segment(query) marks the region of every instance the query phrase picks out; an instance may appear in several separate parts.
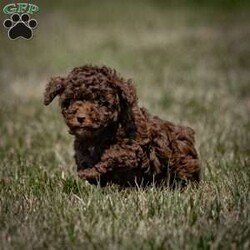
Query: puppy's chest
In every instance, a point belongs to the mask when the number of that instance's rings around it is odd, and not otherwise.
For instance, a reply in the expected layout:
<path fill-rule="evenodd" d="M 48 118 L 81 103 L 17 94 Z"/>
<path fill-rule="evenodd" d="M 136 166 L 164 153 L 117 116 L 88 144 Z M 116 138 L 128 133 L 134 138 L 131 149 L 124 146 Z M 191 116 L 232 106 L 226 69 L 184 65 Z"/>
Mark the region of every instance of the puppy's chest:
<path fill-rule="evenodd" d="M 104 152 L 105 148 L 99 145 L 97 146 L 89 146 L 88 149 L 88 153 L 89 157 L 92 161 L 95 164 L 100 161 L 101 157 Z"/>
<path fill-rule="evenodd" d="M 93 158 L 97 157 L 98 154 L 97 153 L 95 149 L 95 146 L 90 146 L 88 149 L 88 151 L 90 158 L 95 159 Z"/>

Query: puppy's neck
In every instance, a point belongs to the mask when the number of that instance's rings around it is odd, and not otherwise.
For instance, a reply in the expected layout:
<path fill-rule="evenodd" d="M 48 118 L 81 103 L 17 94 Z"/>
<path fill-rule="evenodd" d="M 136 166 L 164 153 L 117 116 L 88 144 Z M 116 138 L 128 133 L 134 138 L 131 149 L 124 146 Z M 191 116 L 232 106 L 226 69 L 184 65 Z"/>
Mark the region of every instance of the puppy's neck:
<path fill-rule="evenodd" d="M 75 140 L 82 144 L 88 145 L 89 147 L 99 145 L 100 147 L 103 145 L 111 145 L 116 136 L 117 128 L 117 124 L 113 124 L 113 123 L 108 126 L 109 127 L 104 128 L 97 134 L 90 137 L 84 138 L 77 136 L 76 135 Z"/>

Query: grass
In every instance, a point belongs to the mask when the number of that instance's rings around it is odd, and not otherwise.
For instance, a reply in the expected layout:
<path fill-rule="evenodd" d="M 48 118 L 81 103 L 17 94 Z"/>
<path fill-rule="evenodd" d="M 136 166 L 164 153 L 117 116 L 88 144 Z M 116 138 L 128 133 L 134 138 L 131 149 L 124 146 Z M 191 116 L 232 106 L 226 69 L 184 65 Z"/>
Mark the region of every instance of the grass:
<path fill-rule="evenodd" d="M 96 5 L 96 1 L 79 2 L 77 7 L 65 1 L 59 6 L 42 1 L 41 10 L 37 17 L 39 24 L 32 41 L 9 41 L 5 34 L 0 37 L 1 50 L 0 55 L 0 200 L 0 249 L 250 249 L 250 171 L 249 167 L 250 93 L 249 87 L 250 81 L 250 21 L 249 8 L 240 6 L 235 7 L 232 0 L 230 7 L 212 6 L 196 5 L 194 0 L 191 5 L 167 5 L 162 1 L 139 1 L 123 4 L 119 1 Z M 50 76 L 65 74 L 72 68 L 89 62 L 96 64 L 106 64 L 119 70 L 123 76 L 134 79 L 141 105 L 165 119 L 189 125 L 196 130 L 197 143 L 203 170 L 203 181 L 198 189 L 188 188 L 182 192 L 154 188 L 121 190 L 115 186 L 104 188 L 91 186 L 77 178 L 73 158 L 72 137 L 68 134 L 56 102 L 48 108 L 42 106 L 42 95 L 44 87 Z"/>

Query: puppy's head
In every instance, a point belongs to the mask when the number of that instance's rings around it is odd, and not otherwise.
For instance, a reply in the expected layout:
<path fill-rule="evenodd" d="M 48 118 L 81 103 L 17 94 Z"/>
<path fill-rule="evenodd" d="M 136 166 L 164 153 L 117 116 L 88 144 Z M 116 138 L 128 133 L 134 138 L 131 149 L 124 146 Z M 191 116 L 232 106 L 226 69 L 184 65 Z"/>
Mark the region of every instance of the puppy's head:
<path fill-rule="evenodd" d="M 137 103 L 135 90 L 130 83 L 117 76 L 116 72 L 106 67 L 83 66 L 74 69 L 66 78 L 58 77 L 52 78 L 46 88 L 44 96 L 44 104 L 46 105 L 50 104 L 55 97 L 59 94 L 59 101 L 64 119 L 70 130 L 70 133 L 83 138 L 96 136 L 97 135 L 111 124 L 128 119 L 129 110 Z"/>

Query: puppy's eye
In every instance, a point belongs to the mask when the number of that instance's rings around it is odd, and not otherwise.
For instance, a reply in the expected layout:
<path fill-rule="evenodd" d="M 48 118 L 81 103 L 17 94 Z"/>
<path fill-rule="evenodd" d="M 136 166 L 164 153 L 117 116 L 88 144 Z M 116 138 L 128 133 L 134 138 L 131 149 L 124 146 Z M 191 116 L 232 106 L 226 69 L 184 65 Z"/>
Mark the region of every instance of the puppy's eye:
<path fill-rule="evenodd" d="M 70 99 L 67 99 L 63 101 L 62 104 L 63 109 L 64 108 L 68 108 L 69 107 L 71 102 Z"/>
<path fill-rule="evenodd" d="M 107 102 L 106 99 L 102 98 L 101 97 L 98 101 L 99 104 L 104 106 L 108 106 L 109 104 L 108 100 Z"/>

